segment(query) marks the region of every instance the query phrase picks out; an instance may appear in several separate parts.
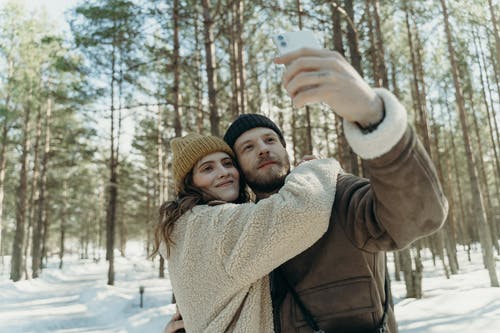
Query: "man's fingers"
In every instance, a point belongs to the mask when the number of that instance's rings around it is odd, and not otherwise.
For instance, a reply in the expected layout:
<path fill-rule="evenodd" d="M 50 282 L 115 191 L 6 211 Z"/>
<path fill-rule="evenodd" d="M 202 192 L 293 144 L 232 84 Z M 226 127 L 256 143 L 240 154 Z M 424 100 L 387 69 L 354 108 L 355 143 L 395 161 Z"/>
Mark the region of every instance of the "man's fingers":
<path fill-rule="evenodd" d="M 286 65 L 290 63 L 300 57 L 309 56 L 322 57 L 331 56 L 333 52 L 328 50 L 322 49 L 306 48 L 302 48 L 295 51 L 287 53 L 281 56 L 274 59 L 275 64 L 284 64 Z"/>
<path fill-rule="evenodd" d="M 174 328 L 174 332 L 175 332 L 180 329 L 184 328 L 184 325 L 183 320 L 179 320 L 173 323 Z"/>
<path fill-rule="evenodd" d="M 283 78 L 283 85 L 285 86 L 298 75 L 305 72 L 313 72 L 318 71 L 322 69 L 320 66 L 320 62 L 318 58 L 303 57 L 303 58 L 298 59 L 289 66 L 284 73 Z"/>
<path fill-rule="evenodd" d="M 316 86 L 316 87 L 301 91 L 292 99 L 293 104 L 298 108 L 299 108 L 305 105 L 323 102 L 325 99 L 325 95 L 331 92 L 331 87 L 323 86 Z"/>
<path fill-rule="evenodd" d="M 178 320 L 181 318 L 181 315 L 177 310 L 176 314 L 175 312 L 171 319 L 171 321 Z"/>
<path fill-rule="evenodd" d="M 299 93 L 310 88 L 325 84 L 334 84 L 335 79 L 332 72 L 326 71 L 319 72 L 304 72 L 299 74 L 291 81 L 285 87 L 289 95 L 292 99 Z"/>

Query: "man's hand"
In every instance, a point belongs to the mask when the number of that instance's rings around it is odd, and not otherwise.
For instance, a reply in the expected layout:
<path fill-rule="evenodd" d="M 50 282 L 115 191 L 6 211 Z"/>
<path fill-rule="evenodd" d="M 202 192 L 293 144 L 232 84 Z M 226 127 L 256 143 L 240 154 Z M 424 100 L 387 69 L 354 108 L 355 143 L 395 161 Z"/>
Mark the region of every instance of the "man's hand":
<path fill-rule="evenodd" d="M 378 123 L 383 117 L 383 102 L 352 66 L 338 52 L 326 50 L 304 48 L 289 53 L 275 59 L 275 63 L 287 65 L 283 79 L 283 84 L 296 107 L 301 107 L 307 104 L 325 102 L 341 117 L 350 122 L 356 122 L 363 127 Z"/>
<path fill-rule="evenodd" d="M 179 330 L 183 330 L 178 332 L 185 332 L 184 329 L 184 324 L 182 318 L 180 314 L 177 309 L 177 311 L 172 317 L 168 324 L 165 327 L 163 333 L 175 333 Z"/>

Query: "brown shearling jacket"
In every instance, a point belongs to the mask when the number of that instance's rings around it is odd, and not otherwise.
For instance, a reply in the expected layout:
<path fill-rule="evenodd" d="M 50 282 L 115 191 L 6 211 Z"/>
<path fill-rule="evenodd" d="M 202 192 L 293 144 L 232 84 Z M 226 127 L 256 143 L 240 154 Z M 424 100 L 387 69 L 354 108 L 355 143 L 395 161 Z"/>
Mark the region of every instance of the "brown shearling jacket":
<path fill-rule="evenodd" d="M 416 137 L 414 130 L 408 127 L 402 138 L 390 151 L 377 158 L 363 161 L 365 171 L 369 176 L 369 180 L 346 174 L 339 174 L 335 199 L 328 230 L 312 247 L 280 266 L 280 274 L 272 274 L 272 293 L 275 331 L 283 333 L 306 333 L 313 332 L 304 319 L 300 310 L 281 279 L 283 275 L 294 288 L 321 328 L 327 333 L 357 333 L 374 332 L 382 317 L 384 301 L 385 251 L 402 249 L 418 238 L 431 234 L 441 227 L 447 215 L 447 202 L 438 179 L 436 171 L 427 153 Z M 392 305 L 388 312 L 388 333 L 398 332 Z"/>

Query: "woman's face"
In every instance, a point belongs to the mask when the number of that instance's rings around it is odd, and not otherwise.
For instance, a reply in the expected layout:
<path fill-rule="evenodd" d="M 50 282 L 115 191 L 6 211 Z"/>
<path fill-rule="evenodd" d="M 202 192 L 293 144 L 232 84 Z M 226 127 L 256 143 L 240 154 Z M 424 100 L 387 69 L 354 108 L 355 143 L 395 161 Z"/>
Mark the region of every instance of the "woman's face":
<path fill-rule="evenodd" d="M 216 199 L 231 202 L 235 201 L 238 197 L 239 193 L 239 173 L 234 164 L 232 159 L 227 153 L 221 152 L 217 152 L 208 155 L 199 160 L 193 168 L 193 185 L 212 196 Z"/>

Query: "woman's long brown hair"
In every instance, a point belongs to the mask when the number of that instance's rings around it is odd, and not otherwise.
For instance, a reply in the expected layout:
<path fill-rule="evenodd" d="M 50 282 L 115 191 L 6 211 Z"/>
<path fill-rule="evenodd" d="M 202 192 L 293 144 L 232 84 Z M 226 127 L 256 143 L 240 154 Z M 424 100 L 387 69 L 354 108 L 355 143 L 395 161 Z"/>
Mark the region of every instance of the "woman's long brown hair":
<path fill-rule="evenodd" d="M 176 222 L 182 215 L 196 206 L 205 204 L 217 199 L 202 191 L 193 185 L 193 175 L 191 170 L 184 179 L 177 196 L 176 200 L 166 201 L 160 206 L 159 213 L 159 221 L 155 228 L 155 235 L 152 256 L 158 253 L 161 242 L 165 243 L 167 251 L 167 256 L 170 256 L 170 249 L 175 244 L 172 239 L 172 235 Z M 247 190 L 245 181 L 240 170 L 239 189 L 239 196 L 233 203 L 243 203 L 250 201 L 250 196 Z"/>

